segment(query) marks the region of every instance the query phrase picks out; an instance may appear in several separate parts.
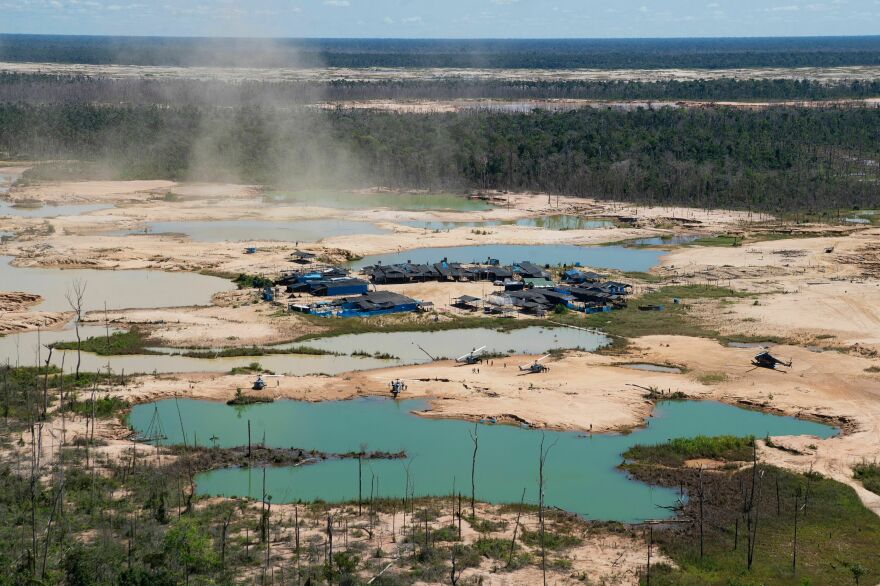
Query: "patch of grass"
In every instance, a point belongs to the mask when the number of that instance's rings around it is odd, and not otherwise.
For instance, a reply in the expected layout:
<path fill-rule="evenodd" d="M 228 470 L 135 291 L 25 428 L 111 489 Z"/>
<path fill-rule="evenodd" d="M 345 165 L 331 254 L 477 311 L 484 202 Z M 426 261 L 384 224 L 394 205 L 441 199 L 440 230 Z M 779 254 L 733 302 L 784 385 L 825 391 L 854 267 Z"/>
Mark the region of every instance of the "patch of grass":
<path fill-rule="evenodd" d="M 94 408 L 94 415 L 98 418 L 104 419 L 114 417 L 127 410 L 130 405 L 128 401 L 115 396 L 97 397 L 93 402 L 91 398 L 81 401 L 75 398 L 67 404 L 67 408 L 74 413 L 81 416 L 92 416 Z"/>
<path fill-rule="evenodd" d="M 275 374 L 270 371 L 264 369 L 260 363 L 256 362 L 253 362 L 248 365 L 240 367 L 234 367 L 230 372 L 231 375 L 248 374 L 260 373 Z"/>
<path fill-rule="evenodd" d="M 226 404 L 230 406 L 244 406 L 256 404 L 269 403 L 275 402 L 273 398 L 268 396 L 264 396 L 244 395 L 241 389 L 238 388 L 233 399 L 229 400 Z"/>
<path fill-rule="evenodd" d="M 546 530 L 544 537 L 544 545 L 546 549 L 555 551 L 573 548 L 581 544 L 582 539 L 574 535 Z M 541 535 L 540 531 L 530 531 L 523 529 L 520 540 L 529 547 L 541 548 Z"/>
<path fill-rule="evenodd" d="M 452 542 L 459 541 L 458 534 L 458 528 L 454 525 L 448 525 L 431 531 L 431 542 Z"/>
<path fill-rule="evenodd" d="M 723 234 L 725 235 L 708 236 L 697 239 L 688 243 L 689 246 L 714 247 L 734 247 L 741 246 L 743 242 L 743 236 L 731 235 Z"/>
<path fill-rule="evenodd" d="M 573 314 L 554 316 L 552 320 L 575 326 L 593 328 L 606 332 L 614 336 L 611 351 L 620 351 L 627 342 L 619 338 L 633 338 L 651 335 L 676 335 L 720 339 L 720 333 L 702 325 L 690 316 L 687 300 L 717 300 L 733 298 L 741 299 L 752 297 L 752 294 L 735 291 L 731 289 L 711 286 L 691 285 L 687 286 L 668 286 L 629 301 L 627 308 L 605 313 L 599 313 L 585 316 Z M 664 305 L 664 311 L 660 312 L 638 310 L 639 305 Z M 673 304 L 674 299 L 682 300 L 682 304 Z"/>
<path fill-rule="evenodd" d="M 373 358 L 381 360 L 395 360 L 400 358 L 390 353 L 377 351 L 372 353 L 360 350 L 356 350 L 351 353 L 351 357 L 358 357 Z"/>
<path fill-rule="evenodd" d="M 133 355 L 138 354 L 145 355 L 158 354 L 147 349 L 147 339 L 137 327 L 132 327 L 129 331 L 112 333 L 109 337 L 105 336 L 90 337 L 82 341 L 81 346 L 82 351 L 104 356 L 123 355 Z M 53 347 L 60 350 L 77 350 L 77 343 L 73 341 L 56 343 Z"/>
<path fill-rule="evenodd" d="M 855 478 L 861 482 L 866 489 L 876 494 L 880 495 L 880 466 L 875 462 L 870 463 L 864 462 L 857 465 L 853 468 Z"/>
<path fill-rule="evenodd" d="M 501 559 L 506 558 L 509 548 L 509 542 L 505 540 L 494 538 L 479 538 L 474 544 L 475 549 L 483 556 L 492 559 Z"/>
<path fill-rule="evenodd" d="M 501 531 L 507 527 L 507 522 L 503 521 L 494 521 L 486 519 L 481 519 L 470 517 L 467 520 L 473 529 L 479 533 L 491 533 Z"/>
<path fill-rule="evenodd" d="M 274 280 L 255 275 L 250 275 L 242 273 L 237 276 L 233 281 L 237 285 L 239 289 L 261 288 L 274 286 Z"/>
<path fill-rule="evenodd" d="M 697 459 L 708 459 L 726 461 L 744 461 L 751 460 L 753 452 L 754 437 L 719 436 L 715 437 L 699 436 L 694 438 L 684 438 L 674 439 L 668 442 L 651 446 L 637 445 L 628 449 L 623 455 L 626 460 L 644 464 L 662 465 L 672 467 L 681 466 L 686 460 Z"/>
<path fill-rule="evenodd" d="M 703 384 L 710 385 L 719 384 L 728 380 L 728 374 L 721 372 L 714 372 L 712 373 L 705 373 L 701 375 L 697 376 L 697 380 Z"/>
<path fill-rule="evenodd" d="M 252 346 L 245 348 L 230 348 L 217 351 L 207 350 L 202 351 L 198 350 L 188 351 L 181 354 L 183 356 L 193 358 L 210 359 L 234 357 L 278 355 L 339 355 L 339 353 L 305 346 L 298 346 L 282 349 Z"/>
<path fill-rule="evenodd" d="M 73 392 L 83 389 L 89 389 L 96 385 L 118 384 L 120 379 L 118 376 L 99 373 L 81 372 L 79 378 L 72 374 L 62 374 L 58 367 L 15 367 L 3 365 L 0 368 L 0 386 L 4 390 L 0 399 L 0 416 L 26 421 L 42 415 L 44 383 L 49 392 L 45 398 L 48 408 L 57 402 L 59 388 L 63 385 L 65 392 L 73 396 Z M 49 411 L 48 418 L 52 417 L 53 413 Z"/>

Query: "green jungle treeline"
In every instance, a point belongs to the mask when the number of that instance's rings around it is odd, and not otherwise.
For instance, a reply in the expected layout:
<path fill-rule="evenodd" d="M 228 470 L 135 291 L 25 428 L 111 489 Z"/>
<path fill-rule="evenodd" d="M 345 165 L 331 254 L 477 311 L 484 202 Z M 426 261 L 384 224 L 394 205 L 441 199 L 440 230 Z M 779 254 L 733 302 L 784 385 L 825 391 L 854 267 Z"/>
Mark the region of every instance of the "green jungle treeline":
<path fill-rule="evenodd" d="M 370 111 L 263 108 L 196 108 L 1 104 L 0 109 L 0 158 L 77 159 L 100 162 L 104 173 L 114 177 L 231 180 L 261 183 L 281 188 L 380 185 L 405 188 L 526 190 L 645 203 L 792 211 L 877 206 L 880 139 L 880 108 L 773 108 L 755 111 L 733 109 L 585 110 L 556 113 L 543 111 L 515 114 L 482 111 L 452 114 L 404 114 Z"/>

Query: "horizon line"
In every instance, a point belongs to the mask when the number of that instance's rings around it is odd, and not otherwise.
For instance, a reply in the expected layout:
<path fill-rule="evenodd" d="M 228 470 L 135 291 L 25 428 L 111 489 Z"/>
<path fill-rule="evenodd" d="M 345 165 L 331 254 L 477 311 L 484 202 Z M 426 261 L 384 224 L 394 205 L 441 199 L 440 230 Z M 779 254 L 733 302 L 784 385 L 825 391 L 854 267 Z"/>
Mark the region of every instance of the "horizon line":
<path fill-rule="evenodd" d="M 216 40 L 234 39 L 239 40 L 282 40 L 305 41 L 362 41 L 366 40 L 387 41 L 556 41 L 649 41 L 740 40 L 752 40 L 859 39 L 880 39 L 880 34 L 822 35 L 735 36 L 681 36 L 659 37 L 655 36 L 637 37 L 434 37 L 332 36 L 299 37 L 259 36 L 220 36 L 198 35 L 118 35 L 96 34 L 40 33 L 6 32 L 0 31 L 0 37 L 54 37 L 100 39 L 174 39 L 187 40 L 191 39 Z"/>

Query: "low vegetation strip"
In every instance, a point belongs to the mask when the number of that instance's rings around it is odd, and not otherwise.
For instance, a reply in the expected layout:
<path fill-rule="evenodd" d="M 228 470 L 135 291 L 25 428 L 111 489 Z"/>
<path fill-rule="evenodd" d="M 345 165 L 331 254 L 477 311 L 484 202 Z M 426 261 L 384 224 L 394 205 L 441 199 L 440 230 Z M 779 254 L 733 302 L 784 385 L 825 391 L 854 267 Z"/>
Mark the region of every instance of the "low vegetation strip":
<path fill-rule="evenodd" d="M 291 354 L 304 355 L 341 355 L 332 351 L 314 348 L 306 346 L 299 346 L 284 348 L 277 348 L 253 346 L 244 348 L 231 348 L 220 350 L 195 350 L 182 352 L 181 355 L 189 358 L 210 359 L 236 357 L 279 355 Z"/>
<path fill-rule="evenodd" d="M 686 438 L 674 439 L 666 443 L 652 446 L 637 445 L 624 452 L 624 458 L 630 460 L 645 464 L 654 464 L 668 466 L 682 466 L 687 460 L 704 459 L 727 461 L 747 461 L 752 459 L 754 440 L 752 436 L 746 437 L 723 436 L 715 437 L 698 436 L 694 438 Z"/>
<path fill-rule="evenodd" d="M 52 347 L 58 350 L 79 350 L 103 356 L 124 355 L 141 355 L 158 354 L 147 347 L 147 339 L 137 327 L 132 327 L 128 332 L 115 332 L 107 336 L 99 336 L 87 338 L 80 343 L 75 341 L 55 343 Z"/>
<path fill-rule="evenodd" d="M 866 489 L 876 494 L 880 495 L 880 466 L 876 462 L 870 463 L 865 462 L 854 466 L 854 477 L 862 483 Z"/>
<path fill-rule="evenodd" d="M 634 338 L 651 335 L 675 335 L 723 339 L 719 332 L 705 326 L 692 316 L 687 302 L 750 298 L 753 294 L 745 293 L 722 287 L 694 285 L 667 286 L 643 295 L 636 300 L 631 301 L 627 307 L 613 312 L 592 314 L 585 317 L 570 313 L 554 315 L 553 320 L 580 327 L 594 328 L 609 334 L 613 337 L 609 351 L 613 352 L 621 349 L 625 342 L 624 338 Z M 662 311 L 640 311 L 639 306 L 662 307 Z"/>
<path fill-rule="evenodd" d="M 852 488 L 816 473 L 796 474 L 754 461 L 746 467 L 738 466 L 711 470 L 682 466 L 683 461 L 697 457 L 709 457 L 726 461 L 749 460 L 754 438 L 721 437 L 671 441 L 657 446 L 637 446 L 627 452 L 627 471 L 639 480 L 681 491 L 683 497 L 678 508 L 678 522 L 656 526 L 652 534 L 654 545 L 674 562 L 674 567 L 661 564 L 650 569 L 650 584 L 666 586 L 726 585 L 769 586 L 797 584 L 830 585 L 873 584 L 880 580 L 880 519 L 863 505 Z"/>

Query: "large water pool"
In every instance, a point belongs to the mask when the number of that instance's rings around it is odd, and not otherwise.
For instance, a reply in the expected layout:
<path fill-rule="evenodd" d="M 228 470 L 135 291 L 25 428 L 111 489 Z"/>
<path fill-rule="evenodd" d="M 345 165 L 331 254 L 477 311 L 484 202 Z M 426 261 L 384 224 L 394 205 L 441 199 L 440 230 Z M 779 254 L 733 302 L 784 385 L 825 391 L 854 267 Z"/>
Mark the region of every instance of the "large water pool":
<path fill-rule="evenodd" d="M 216 437 L 218 445 L 226 447 L 246 445 L 249 421 L 253 438 L 264 438 L 267 446 L 310 449 L 342 454 L 363 449 L 408 453 L 406 460 L 378 460 L 365 463 L 365 486 L 376 476 L 381 497 L 403 497 L 407 466 L 416 495 L 450 495 L 454 483 L 466 495 L 469 490 L 473 424 L 461 421 L 424 419 L 409 412 L 425 408 L 422 402 L 379 399 L 360 399 L 351 401 L 315 403 L 285 401 L 243 408 L 196 400 L 170 400 L 135 406 L 128 420 L 135 431 L 151 436 L 161 432 L 168 444 L 186 441 L 210 445 L 208 438 Z M 633 480 L 616 468 L 625 449 L 636 444 L 656 444 L 673 438 L 703 435 L 813 435 L 825 438 L 837 433 L 835 429 L 821 424 L 745 410 L 713 402 L 673 402 L 660 404 L 646 426 L 628 435 L 588 435 L 570 432 L 546 432 L 507 426 L 478 425 L 479 447 L 477 458 L 476 498 L 490 502 L 517 502 L 525 487 L 528 502 L 536 502 L 539 442 L 552 447 L 545 469 L 546 503 L 594 519 L 630 521 L 667 517 L 678 492 L 646 485 Z M 341 502 L 357 498 L 357 461 L 341 460 L 294 468 L 268 468 L 265 488 L 275 502 L 314 501 Z M 206 473 L 197 477 L 198 494 L 259 498 L 262 493 L 262 470 L 231 468 Z"/>
<path fill-rule="evenodd" d="M 209 305 L 214 294 L 236 288 L 231 282 L 220 278 L 190 273 L 143 270 L 108 270 L 13 267 L 10 263 L 13 258 L 0 256 L 0 290 L 34 293 L 42 296 L 45 300 L 33 309 L 41 311 L 71 311 L 66 295 L 76 280 L 85 284 L 84 308 L 88 311 L 103 309 L 105 302 L 109 309 L 138 308 L 152 308 L 199 305 Z"/>
<path fill-rule="evenodd" d="M 578 348 L 591 351 L 607 344 L 609 340 L 603 335 L 570 328 L 531 327 L 507 332 L 483 328 L 432 332 L 398 332 L 354 334 L 279 345 L 279 349 L 307 346 L 333 352 L 340 355 L 272 354 L 264 356 L 225 357 L 212 359 L 181 356 L 182 349 L 156 348 L 158 355 L 126 355 L 104 356 L 82 352 L 82 369 L 86 371 L 106 371 L 132 373 L 228 372 L 232 369 L 259 362 L 262 367 L 275 373 L 295 375 L 326 374 L 331 375 L 352 371 L 373 369 L 406 364 L 416 364 L 430 361 L 428 354 L 436 358 L 455 358 L 483 346 L 492 353 L 542 354 L 551 350 Z M 32 331 L 0 337 L 0 364 L 25 365 L 42 364 L 48 355 L 45 346 L 52 343 L 76 341 L 74 328 L 70 324 L 67 329 L 47 332 Z M 53 365 L 71 368 L 76 362 L 76 352 L 55 350 L 51 358 Z M 106 336 L 105 326 L 87 325 L 80 328 L 82 339 Z M 372 353 L 378 349 L 395 357 L 390 360 L 352 354 Z"/>

